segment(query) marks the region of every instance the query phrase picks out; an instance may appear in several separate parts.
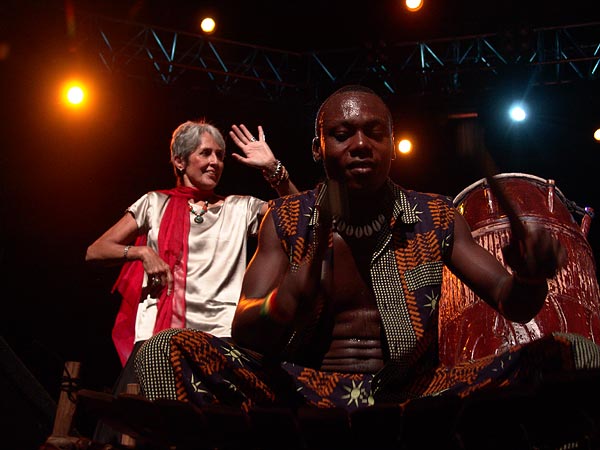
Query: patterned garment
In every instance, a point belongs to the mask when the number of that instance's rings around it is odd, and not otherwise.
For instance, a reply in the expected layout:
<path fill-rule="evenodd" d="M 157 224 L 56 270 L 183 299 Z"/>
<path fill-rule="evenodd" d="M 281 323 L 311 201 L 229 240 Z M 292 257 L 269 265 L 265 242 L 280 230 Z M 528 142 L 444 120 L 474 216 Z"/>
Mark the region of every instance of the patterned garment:
<path fill-rule="evenodd" d="M 590 340 L 577 335 L 556 333 L 527 344 L 511 348 L 508 352 L 448 368 L 439 367 L 430 373 L 418 376 L 401 386 L 387 385 L 392 392 L 386 399 L 376 399 L 371 388 L 374 376 L 370 374 L 354 374 L 322 371 L 290 363 L 270 364 L 251 352 L 234 346 L 228 341 L 197 330 L 187 329 L 171 329 L 160 332 L 142 345 L 136 357 L 136 368 L 143 394 L 150 400 L 162 398 L 190 402 L 197 406 L 220 404 L 237 407 L 246 412 L 255 406 L 278 406 L 294 409 L 302 405 L 324 408 L 338 407 L 349 411 L 379 403 L 406 403 L 415 398 L 428 396 L 449 395 L 464 397 L 475 392 L 513 385 L 536 387 L 549 375 L 600 367 L 600 348 Z"/>
<path fill-rule="evenodd" d="M 198 406 L 210 404 L 222 404 L 239 407 L 246 412 L 253 406 L 284 406 L 293 408 L 302 405 L 309 405 L 317 407 L 342 407 L 350 410 L 374 404 L 370 389 L 372 374 L 345 374 L 333 372 L 325 372 L 288 363 L 270 364 L 252 352 L 236 347 L 227 341 L 199 331 L 190 329 L 172 329 L 162 331 L 143 344 L 136 357 L 136 368 L 143 394 L 151 400 L 165 398 L 190 402 Z"/>
<path fill-rule="evenodd" d="M 600 348 L 591 341 L 576 335 L 554 334 L 534 342 L 515 347 L 504 353 L 450 367 L 440 366 L 438 355 L 438 303 L 440 296 L 444 258 L 452 244 L 454 216 L 451 200 L 442 196 L 405 190 L 389 181 L 388 186 L 394 201 L 390 221 L 382 226 L 370 268 L 371 283 L 382 319 L 389 358 L 384 368 L 376 374 L 357 374 L 317 371 L 323 337 L 319 321 L 292 337 L 282 364 L 262 360 L 260 356 L 236 347 L 207 333 L 190 330 L 167 330 L 152 338 L 143 345 L 136 359 L 136 366 L 143 393 L 151 399 L 164 397 L 192 402 L 198 406 L 216 403 L 239 407 L 246 411 L 256 405 L 339 407 L 350 410 L 378 403 L 402 403 L 418 397 L 437 395 L 456 395 L 461 397 L 476 391 L 520 383 L 529 385 L 538 381 L 548 373 L 600 367 Z M 318 205 L 325 194 L 325 186 L 319 186 L 314 190 L 273 200 L 270 204 L 277 231 L 293 271 L 311 259 L 314 242 L 314 226 L 318 221 Z"/>
<path fill-rule="evenodd" d="M 370 265 L 370 281 L 382 320 L 390 361 L 384 377 L 378 376 L 376 383 L 379 390 L 392 378 L 406 378 L 416 367 L 420 372 L 431 370 L 438 365 L 438 302 L 440 298 L 444 259 L 449 254 L 454 228 L 454 209 L 450 198 L 436 194 L 428 194 L 404 189 L 389 180 L 387 184 L 393 207 L 389 222 L 384 224 L 378 235 L 376 247 Z M 314 230 L 318 220 L 318 206 L 326 194 L 326 185 L 321 185 L 311 191 L 281 198 L 270 201 L 272 214 L 283 249 L 288 255 L 292 270 L 310 261 L 314 239 Z M 317 355 L 305 353 L 319 347 L 318 343 L 328 338 L 312 332 L 319 329 L 319 322 L 301 332 L 297 332 L 290 343 L 284 359 L 317 367 L 320 361 Z"/>

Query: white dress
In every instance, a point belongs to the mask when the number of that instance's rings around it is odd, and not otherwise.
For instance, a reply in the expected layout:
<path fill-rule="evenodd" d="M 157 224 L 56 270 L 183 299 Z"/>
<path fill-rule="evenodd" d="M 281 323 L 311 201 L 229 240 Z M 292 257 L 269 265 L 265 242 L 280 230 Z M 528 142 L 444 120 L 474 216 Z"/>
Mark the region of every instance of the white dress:
<path fill-rule="evenodd" d="M 190 231 L 188 239 L 189 250 L 187 267 L 186 290 L 186 327 L 208 332 L 218 337 L 230 337 L 232 320 L 240 295 L 243 277 L 247 262 L 247 236 L 256 236 L 260 223 L 259 212 L 266 201 L 250 196 L 231 195 L 225 198 L 221 205 L 209 208 L 203 216 L 204 221 L 199 224 L 194 222 L 194 216 L 190 211 Z M 140 230 L 147 231 L 147 245 L 157 251 L 159 225 L 166 208 L 168 195 L 157 192 L 148 192 L 127 209 L 134 217 Z M 149 296 L 140 302 L 137 310 L 135 341 L 145 340 L 152 336 L 156 317 L 158 299 Z M 147 275 L 144 273 L 144 287 L 147 283 Z"/>

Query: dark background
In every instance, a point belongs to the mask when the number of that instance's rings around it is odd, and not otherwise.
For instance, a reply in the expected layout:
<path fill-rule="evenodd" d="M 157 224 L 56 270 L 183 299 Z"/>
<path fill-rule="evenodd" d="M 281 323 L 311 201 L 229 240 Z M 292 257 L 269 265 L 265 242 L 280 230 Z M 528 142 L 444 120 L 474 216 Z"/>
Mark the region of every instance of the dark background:
<path fill-rule="evenodd" d="M 226 132 L 232 124 L 264 125 L 270 146 L 286 165 L 300 189 L 311 188 L 322 176 L 321 168 L 311 160 L 310 147 L 316 104 L 277 102 L 225 95 L 210 90 L 168 86 L 103 71 L 94 56 L 74 53 L 66 28 L 64 2 L 4 1 L 0 7 L 0 38 L 11 50 L 0 62 L 0 168 L 0 267 L 2 286 L 1 334 L 26 370 L 30 371 L 52 398 L 57 399 L 64 361 L 82 361 L 82 381 L 85 388 L 108 390 L 121 369 L 110 335 L 120 298 L 110 293 L 119 269 L 90 267 L 84 264 L 85 248 L 120 217 L 124 209 L 148 190 L 171 187 L 175 181 L 169 161 L 169 142 L 172 129 L 185 120 L 204 117 Z M 219 6 L 220 37 L 294 51 L 351 47 L 373 39 L 404 41 L 499 31 L 517 24 L 560 25 L 600 20 L 596 2 L 513 2 L 435 1 L 419 16 L 409 16 L 391 1 L 351 2 L 302 1 L 298 2 L 193 2 L 169 1 L 71 2 L 76 13 L 94 13 L 192 31 L 201 6 Z M 600 191 L 597 186 L 600 146 L 590 135 L 600 124 L 600 88 L 596 80 L 526 89 L 527 99 L 537 105 L 526 128 L 501 123 L 493 108 L 495 96 L 487 94 L 467 100 L 478 106 L 487 125 L 487 145 L 501 172 L 519 172 L 554 180 L 564 195 L 578 205 L 600 209 Z M 446 118 L 452 98 L 434 96 L 397 98 L 390 101 L 398 127 L 413 128 L 418 146 L 414 155 L 394 161 L 393 179 L 408 188 L 443 193 L 453 197 L 482 176 L 456 148 L 454 124 Z M 89 61 L 97 84 L 93 110 L 83 115 L 64 114 L 54 95 L 64 68 L 74 60 Z M 249 194 L 268 199 L 275 195 L 259 174 L 228 159 L 219 190 L 220 194 Z M 589 240 L 596 256 L 600 252 L 599 232 L 593 220 Z M 236 150 L 230 140 L 227 151 Z"/>

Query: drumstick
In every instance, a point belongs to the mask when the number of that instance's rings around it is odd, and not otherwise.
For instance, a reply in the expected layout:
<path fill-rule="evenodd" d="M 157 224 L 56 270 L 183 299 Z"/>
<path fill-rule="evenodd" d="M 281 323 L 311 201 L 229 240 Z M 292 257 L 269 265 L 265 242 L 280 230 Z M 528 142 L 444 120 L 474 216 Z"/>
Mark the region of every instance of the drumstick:
<path fill-rule="evenodd" d="M 495 177 L 497 171 L 493 160 L 485 146 L 482 130 L 471 120 L 462 120 L 459 124 L 458 132 L 459 144 L 460 148 L 466 151 L 468 155 L 477 156 L 476 160 L 493 194 L 508 217 L 513 237 L 519 241 L 523 241 L 527 233 L 524 225 L 507 196 Z"/>
<path fill-rule="evenodd" d="M 345 218 L 348 213 L 347 194 L 345 190 L 345 186 L 341 185 L 337 180 L 331 179 L 327 180 L 328 203 L 329 211 L 332 217 L 337 218 Z"/>
<path fill-rule="evenodd" d="M 328 179 L 326 182 L 327 195 L 321 206 L 321 213 L 324 217 L 318 220 L 331 221 L 335 231 L 335 221 L 345 216 L 348 212 L 347 194 L 344 185 L 333 179 Z M 330 290 L 333 290 L 333 270 L 334 260 L 332 251 L 328 256 L 323 259 L 321 267 L 321 283 L 323 284 L 328 280 L 330 284 Z"/>

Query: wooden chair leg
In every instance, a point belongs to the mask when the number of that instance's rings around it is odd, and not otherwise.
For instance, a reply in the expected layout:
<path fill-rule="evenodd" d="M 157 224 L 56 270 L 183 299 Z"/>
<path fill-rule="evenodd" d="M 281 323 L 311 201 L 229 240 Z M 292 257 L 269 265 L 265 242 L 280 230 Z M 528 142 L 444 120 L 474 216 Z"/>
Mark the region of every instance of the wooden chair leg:
<path fill-rule="evenodd" d="M 67 361 L 63 373 L 63 380 L 61 384 L 61 388 L 53 429 L 52 435 L 58 437 L 68 436 L 71 431 L 76 406 L 77 394 L 77 385 L 79 380 L 80 366 L 80 362 Z"/>
<path fill-rule="evenodd" d="M 59 398 L 57 405 L 52 434 L 48 437 L 46 441 L 40 448 L 40 450 L 72 450 L 89 447 L 86 439 L 70 436 L 72 429 L 77 400 L 77 395 L 79 380 L 80 362 L 67 361 L 64 368 Z"/>
<path fill-rule="evenodd" d="M 120 439 L 120 443 L 124 446 L 134 448 L 135 446 L 135 439 L 127 434 L 122 434 Z M 126 393 L 138 395 L 140 392 L 140 387 L 138 383 L 128 383 L 126 389 Z"/>

